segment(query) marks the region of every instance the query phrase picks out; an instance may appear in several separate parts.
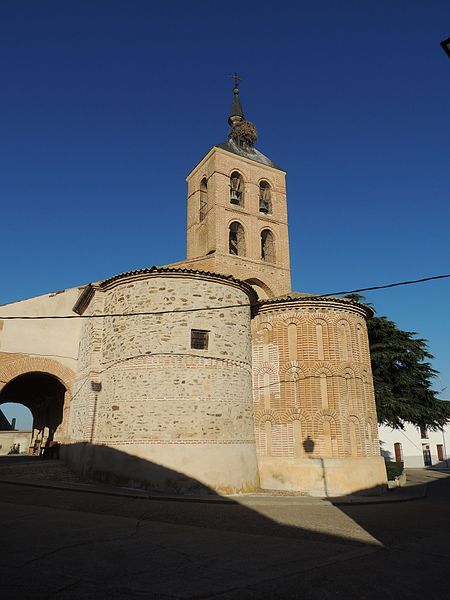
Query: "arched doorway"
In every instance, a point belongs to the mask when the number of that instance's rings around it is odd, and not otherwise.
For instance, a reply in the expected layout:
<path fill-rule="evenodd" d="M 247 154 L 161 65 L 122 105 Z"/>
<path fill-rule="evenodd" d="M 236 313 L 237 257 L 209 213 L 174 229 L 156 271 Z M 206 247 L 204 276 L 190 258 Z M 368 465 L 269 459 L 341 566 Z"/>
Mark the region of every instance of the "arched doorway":
<path fill-rule="evenodd" d="M 29 452 L 33 454 L 40 454 L 43 448 L 51 446 L 54 442 L 58 441 L 64 413 L 64 401 L 67 390 L 65 386 L 56 376 L 43 372 L 28 372 L 17 376 L 6 384 L 0 391 L 0 406 L 5 403 L 17 403 L 26 406 L 31 412 L 33 416 L 33 423 L 31 440 Z"/>

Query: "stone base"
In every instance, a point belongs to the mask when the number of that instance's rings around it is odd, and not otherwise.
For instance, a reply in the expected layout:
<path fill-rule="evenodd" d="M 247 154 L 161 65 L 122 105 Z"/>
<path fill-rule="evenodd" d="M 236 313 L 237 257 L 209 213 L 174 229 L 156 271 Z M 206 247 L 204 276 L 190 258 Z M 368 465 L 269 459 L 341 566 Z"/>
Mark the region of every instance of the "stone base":
<path fill-rule="evenodd" d="M 320 497 L 336 497 L 350 494 L 371 495 L 380 494 L 386 489 L 387 479 L 384 459 L 380 457 L 343 458 L 305 459 L 263 457 L 258 460 L 259 465 L 261 488 L 271 490 L 296 491 Z"/>
<path fill-rule="evenodd" d="M 142 444 L 117 446 L 111 447 L 86 443 L 67 444 L 61 448 L 61 456 L 72 470 L 84 477 L 91 478 L 109 484 L 127 486 L 170 493 L 211 494 L 218 493 L 225 494 L 246 493 L 256 491 L 259 485 L 255 448 L 253 444 Z"/>

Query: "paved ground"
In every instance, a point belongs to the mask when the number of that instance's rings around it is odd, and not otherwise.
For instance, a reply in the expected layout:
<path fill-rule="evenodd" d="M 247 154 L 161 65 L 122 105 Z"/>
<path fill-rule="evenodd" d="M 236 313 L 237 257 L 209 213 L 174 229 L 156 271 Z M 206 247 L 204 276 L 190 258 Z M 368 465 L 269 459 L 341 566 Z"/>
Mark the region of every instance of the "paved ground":
<path fill-rule="evenodd" d="M 445 599 L 450 597 L 447 572 L 450 562 L 450 480 L 449 475 L 424 471 L 413 472 L 413 483 L 429 482 L 427 497 L 415 501 L 335 507 L 330 501 L 302 498 L 247 498 L 226 503 L 153 499 L 95 493 L 94 488 L 60 489 L 0 483 L 0 524 L 2 536 L 0 559 L 1 598 L 9 600 L 80 599 L 238 599 L 274 598 L 329 599 L 421 598 Z"/>

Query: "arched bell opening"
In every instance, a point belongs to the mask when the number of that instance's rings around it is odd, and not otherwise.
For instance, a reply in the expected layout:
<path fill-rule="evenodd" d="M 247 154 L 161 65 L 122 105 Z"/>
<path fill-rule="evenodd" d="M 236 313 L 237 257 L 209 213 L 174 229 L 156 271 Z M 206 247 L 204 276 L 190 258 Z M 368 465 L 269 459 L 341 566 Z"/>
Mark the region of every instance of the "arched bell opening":
<path fill-rule="evenodd" d="M 42 454 L 43 449 L 51 447 L 60 439 L 64 410 L 64 402 L 67 390 L 58 378 L 47 373 L 39 372 L 28 372 L 13 379 L 4 386 L 0 393 L 0 406 L 5 403 L 15 403 L 24 405 L 31 411 L 33 418 L 32 435 L 29 449 L 29 453 L 38 455 Z"/>
<path fill-rule="evenodd" d="M 246 254 L 245 232 L 243 226 L 238 222 L 232 222 L 229 227 L 229 253 L 236 256 L 245 256 Z"/>

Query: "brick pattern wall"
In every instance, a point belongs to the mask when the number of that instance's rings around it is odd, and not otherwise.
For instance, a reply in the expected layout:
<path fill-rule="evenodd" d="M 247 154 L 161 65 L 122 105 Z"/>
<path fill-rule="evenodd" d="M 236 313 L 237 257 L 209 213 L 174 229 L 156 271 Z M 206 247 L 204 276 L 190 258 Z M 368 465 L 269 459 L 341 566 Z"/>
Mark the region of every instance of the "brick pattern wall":
<path fill-rule="evenodd" d="M 218 149 L 213 149 L 188 177 L 187 261 L 205 256 L 205 265 L 194 267 L 208 269 L 218 273 L 231 274 L 238 279 L 259 281 L 271 291 L 268 295 L 275 296 L 286 293 L 291 290 L 285 176 L 284 172 L 229 153 Z M 246 251 L 244 257 L 229 255 L 229 224 L 237 220 L 244 227 Z M 245 185 L 243 208 L 230 203 L 230 176 L 233 171 L 241 172 Z M 261 233 L 262 229 L 270 229 L 274 237 L 276 261 L 274 265 L 261 260 Z M 259 211 L 259 183 L 262 180 L 268 181 L 272 191 L 272 214 L 265 215 Z M 200 222 L 200 183 L 204 177 L 208 182 L 208 207 L 206 218 Z M 206 255 L 214 253 L 214 257 Z"/>
<path fill-rule="evenodd" d="M 307 307 L 300 300 L 281 307 L 266 305 L 252 322 L 253 348 L 253 381 L 256 436 L 258 453 L 262 456 L 297 457 L 320 457 L 379 456 L 375 402 L 366 325 L 363 311 L 357 307 L 344 308 L 331 300 L 317 302 L 316 306 L 310 300 Z"/>
<path fill-rule="evenodd" d="M 12 364 L 16 361 L 24 358 L 27 355 L 17 353 L 13 353 L 3 352 L 0 351 L 0 369 L 2 373 L 4 369 L 8 364 L 8 363 Z M 2 386 L 9 382 L 9 375 L 3 374 L 0 383 L 0 387 L 4 387 Z"/>

